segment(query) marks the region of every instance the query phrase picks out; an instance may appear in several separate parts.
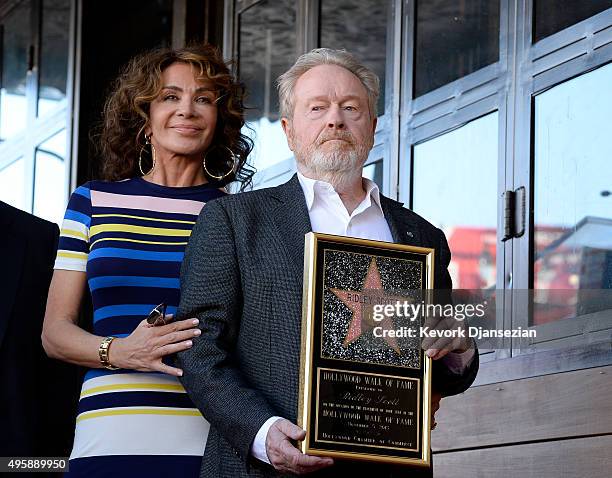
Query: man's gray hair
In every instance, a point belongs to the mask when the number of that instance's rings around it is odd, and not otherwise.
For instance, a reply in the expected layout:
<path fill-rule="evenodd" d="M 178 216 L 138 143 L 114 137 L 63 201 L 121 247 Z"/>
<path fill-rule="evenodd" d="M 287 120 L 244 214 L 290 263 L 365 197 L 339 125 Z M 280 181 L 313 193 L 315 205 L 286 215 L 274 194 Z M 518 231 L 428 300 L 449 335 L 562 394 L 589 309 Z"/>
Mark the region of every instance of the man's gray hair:
<path fill-rule="evenodd" d="M 293 115 L 294 105 L 293 93 L 297 80 L 306 72 L 319 65 L 336 65 L 345 68 L 356 76 L 361 82 L 365 88 L 368 96 L 369 110 L 373 118 L 377 117 L 377 105 L 380 89 L 378 76 L 371 70 L 362 64 L 351 54 L 344 50 L 337 50 L 326 48 L 317 48 L 300 56 L 292 67 L 278 78 L 277 82 L 279 94 L 280 112 L 281 117 L 291 119 Z"/>

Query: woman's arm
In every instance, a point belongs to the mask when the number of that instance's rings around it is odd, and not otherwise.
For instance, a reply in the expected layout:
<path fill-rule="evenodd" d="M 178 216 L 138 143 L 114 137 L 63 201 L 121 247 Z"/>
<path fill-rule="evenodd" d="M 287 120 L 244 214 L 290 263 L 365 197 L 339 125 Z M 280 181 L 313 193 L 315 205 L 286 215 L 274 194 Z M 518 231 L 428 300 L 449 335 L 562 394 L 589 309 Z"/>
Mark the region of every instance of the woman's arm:
<path fill-rule="evenodd" d="M 86 273 L 78 271 L 55 270 L 51 282 L 47 302 L 42 334 L 42 346 L 49 357 L 92 368 L 101 368 L 100 360 L 98 354 L 98 348 L 103 338 L 89 333 L 78 326 L 77 321 L 80 307 L 86 288 Z"/>
<path fill-rule="evenodd" d="M 49 357 L 91 368 L 102 368 L 98 352 L 99 347 L 104 337 L 93 335 L 77 325 L 78 314 L 83 296 L 86 292 L 86 272 L 55 269 L 51 283 L 43 326 L 42 339 L 43 348 Z M 143 320 L 129 337 L 114 339 L 109 350 L 109 362 L 118 368 L 145 371 L 158 371 L 177 376 L 182 376 L 182 370 L 162 363 L 163 356 L 185 350 L 192 346 L 191 340 L 201 333 L 196 327 L 198 323 L 191 320 L 174 322 L 167 325 L 154 327 Z"/>

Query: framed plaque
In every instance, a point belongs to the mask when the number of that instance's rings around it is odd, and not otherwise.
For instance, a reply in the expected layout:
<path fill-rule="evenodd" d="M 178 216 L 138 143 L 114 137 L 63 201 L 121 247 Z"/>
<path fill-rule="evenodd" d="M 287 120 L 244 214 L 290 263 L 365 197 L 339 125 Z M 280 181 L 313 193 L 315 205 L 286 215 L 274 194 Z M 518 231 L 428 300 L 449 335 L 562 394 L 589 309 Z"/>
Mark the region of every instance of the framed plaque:
<path fill-rule="evenodd" d="M 298 425 L 306 430 L 306 438 L 300 443 L 302 452 L 310 455 L 418 466 L 430 466 L 430 424 L 431 360 L 421 350 L 419 334 L 420 321 L 402 313 L 402 305 L 424 303 L 425 290 L 433 288 L 434 249 L 424 248 L 314 233 L 307 233 L 305 245 L 305 257 Z"/>

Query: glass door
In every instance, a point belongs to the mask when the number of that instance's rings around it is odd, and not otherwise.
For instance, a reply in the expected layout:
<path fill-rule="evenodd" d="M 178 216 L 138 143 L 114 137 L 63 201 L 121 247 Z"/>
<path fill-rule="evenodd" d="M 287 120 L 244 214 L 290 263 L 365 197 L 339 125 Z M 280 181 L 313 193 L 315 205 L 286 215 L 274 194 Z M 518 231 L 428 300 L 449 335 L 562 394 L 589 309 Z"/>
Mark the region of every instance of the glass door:
<path fill-rule="evenodd" d="M 525 59 L 519 72 L 521 85 L 517 99 L 518 118 L 521 125 L 514 176 L 516 184 L 526 188 L 528 200 L 527 231 L 523 237 L 513 239 L 515 290 L 513 305 L 513 321 L 518 326 L 535 330 L 537 335 L 528 343 L 513 344 L 514 354 L 519 355 L 544 349 L 555 350 L 588 346 L 595 357 L 598 348 L 608 348 L 612 337 L 612 160 L 612 137 L 610 133 L 610 113 L 612 109 L 612 51 L 602 47 L 610 43 L 605 34 L 612 26 L 612 2 L 563 2 L 567 6 L 553 17 L 541 14 L 552 2 L 541 0 L 527 2 L 533 14 L 526 12 L 520 38 L 523 44 L 521 55 Z"/>

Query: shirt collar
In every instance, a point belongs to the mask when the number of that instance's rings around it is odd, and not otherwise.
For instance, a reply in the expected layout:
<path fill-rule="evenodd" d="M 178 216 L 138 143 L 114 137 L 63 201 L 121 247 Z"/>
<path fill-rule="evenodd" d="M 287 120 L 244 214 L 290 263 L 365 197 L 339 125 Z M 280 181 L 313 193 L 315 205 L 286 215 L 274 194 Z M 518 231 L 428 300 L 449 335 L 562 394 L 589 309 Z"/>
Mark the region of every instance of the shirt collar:
<path fill-rule="evenodd" d="M 313 179 L 306 177 L 299 172 L 297 174 L 299 182 L 304 194 L 308 210 L 310 211 L 312 207 L 314 200 L 314 186 L 317 181 Z"/>
<path fill-rule="evenodd" d="M 327 182 L 306 177 L 298 171 L 297 173 L 298 179 L 303 190 L 308 210 L 311 211 L 316 195 L 323 189 L 334 191 L 332 186 Z M 378 185 L 368 178 L 362 178 L 364 188 L 366 191 L 366 195 L 363 201 L 372 201 L 382 213 L 382 209 L 380 201 L 380 193 Z"/>

